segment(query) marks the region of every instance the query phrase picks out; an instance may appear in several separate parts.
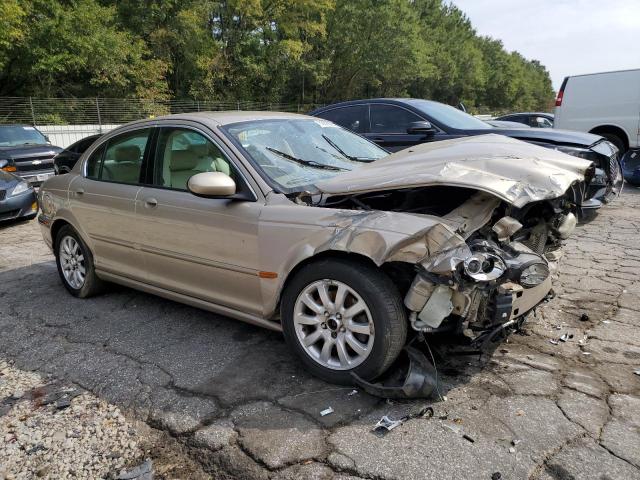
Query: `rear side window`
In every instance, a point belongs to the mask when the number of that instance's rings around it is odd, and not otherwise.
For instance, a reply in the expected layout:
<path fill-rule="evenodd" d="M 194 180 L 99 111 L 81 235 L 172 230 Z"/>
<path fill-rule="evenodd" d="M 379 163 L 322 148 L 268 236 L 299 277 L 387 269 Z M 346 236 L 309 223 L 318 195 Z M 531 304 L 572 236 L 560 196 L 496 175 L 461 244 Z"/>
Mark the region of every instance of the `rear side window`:
<path fill-rule="evenodd" d="M 342 107 L 323 112 L 317 115 L 319 117 L 333 122 L 343 127 L 358 133 L 365 133 L 367 128 L 368 120 L 368 109 L 367 105 L 353 105 L 355 106 Z"/>
<path fill-rule="evenodd" d="M 106 147 L 104 144 L 93 152 L 87 161 L 86 168 L 86 174 L 87 178 L 94 179 L 98 179 L 103 156 Z"/>
<path fill-rule="evenodd" d="M 408 128 L 412 122 L 423 121 L 421 117 L 403 108 L 391 105 L 372 104 L 370 108 L 371 122 L 371 133 L 393 133 L 406 134 Z"/>
<path fill-rule="evenodd" d="M 125 133 L 109 140 L 107 146 L 100 171 L 100 180 L 129 184 L 138 184 L 140 181 L 140 174 L 145 151 L 149 138 L 151 129 L 144 129 Z"/>

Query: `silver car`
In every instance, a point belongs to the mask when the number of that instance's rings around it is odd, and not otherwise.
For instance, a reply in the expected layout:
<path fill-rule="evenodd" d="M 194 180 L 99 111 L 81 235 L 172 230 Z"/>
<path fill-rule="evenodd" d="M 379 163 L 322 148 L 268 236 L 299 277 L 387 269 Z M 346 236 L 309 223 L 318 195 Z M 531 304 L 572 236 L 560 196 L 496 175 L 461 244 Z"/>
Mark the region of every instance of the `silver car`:
<path fill-rule="evenodd" d="M 492 335 L 519 324 L 551 289 L 550 266 L 563 239 L 571 233 L 590 162 L 498 135 L 489 135 L 425 144 L 392 155 L 366 140 L 328 121 L 301 115 L 267 112 L 212 112 L 169 116 L 127 124 L 104 136 L 86 151 L 70 173 L 47 180 L 38 194 L 42 211 L 39 220 L 46 243 L 54 250 L 62 283 L 72 295 L 85 298 L 100 291 L 105 282 L 114 282 L 284 333 L 285 339 L 312 373 L 333 382 L 350 383 L 351 371 L 367 381 L 383 374 L 415 332 L 431 333 L 454 329 L 475 337 Z"/>

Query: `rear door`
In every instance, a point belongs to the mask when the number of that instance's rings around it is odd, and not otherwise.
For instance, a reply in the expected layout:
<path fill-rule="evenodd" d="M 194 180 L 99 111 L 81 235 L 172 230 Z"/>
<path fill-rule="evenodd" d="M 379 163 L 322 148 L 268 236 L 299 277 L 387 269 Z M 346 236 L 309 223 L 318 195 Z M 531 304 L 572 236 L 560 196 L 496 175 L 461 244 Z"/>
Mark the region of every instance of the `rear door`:
<path fill-rule="evenodd" d="M 85 172 L 71 183 L 69 190 L 69 199 L 72 212 L 78 221 L 78 225 L 90 239 L 97 268 L 115 274 L 141 281 L 145 279 L 143 257 L 140 251 L 140 239 L 142 231 L 136 217 L 136 198 L 141 188 L 142 169 L 144 158 L 148 153 L 152 129 L 144 128 L 130 131 L 113 137 L 93 151 L 83 167 Z"/>
<path fill-rule="evenodd" d="M 408 134 L 407 130 L 412 122 L 425 121 L 426 119 L 407 109 L 396 105 L 386 104 L 370 104 L 370 130 L 366 137 L 386 149 L 392 152 L 398 151 L 414 145 L 431 141 L 436 136 L 432 135 L 428 136 L 423 134 Z"/>
<path fill-rule="evenodd" d="M 240 190 L 250 187 L 228 153 L 214 137 L 203 130 L 185 126 L 166 127 L 158 128 L 151 184 L 142 188 L 137 201 L 142 248 L 145 254 L 149 282 L 164 289 L 249 313 L 262 314 L 262 306 L 258 272 L 258 219 L 263 205 L 256 201 L 236 200 L 224 198 L 201 198 L 186 190 L 189 177 L 201 172 L 222 172 L 232 177 Z"/>
<path fill-rule="evenodd" d="M 322 112 L 316 116 L 333 122 L 347 129 L 362 135 L 367 133 L 369 130 L 369 108 L 367 104 L 358 104 L 354 105 L 339 107 Z"/>

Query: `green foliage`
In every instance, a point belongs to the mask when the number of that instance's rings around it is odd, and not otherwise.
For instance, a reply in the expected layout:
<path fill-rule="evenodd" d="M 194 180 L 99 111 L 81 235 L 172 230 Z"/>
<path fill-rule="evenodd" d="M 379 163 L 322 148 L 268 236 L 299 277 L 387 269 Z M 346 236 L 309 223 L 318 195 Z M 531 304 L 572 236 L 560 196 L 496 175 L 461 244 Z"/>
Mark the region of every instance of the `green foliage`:
<path fill-rule="evenodd" d="M 498 40 L 478 36 L 464 13 L 443 0 L 4 0 L 0 1 L 0 95 L 132 97 L 158 99 L 164 98 L 268 102 L 325 103 L 343 99 L 379 96 L 410 96 L 433 99 L 456 105 L 459 101 L 476 111 L 549 108 L 554 94 L 548 72 L 539 62 L 527 60 L 516 52 L 507 52 Z"/>

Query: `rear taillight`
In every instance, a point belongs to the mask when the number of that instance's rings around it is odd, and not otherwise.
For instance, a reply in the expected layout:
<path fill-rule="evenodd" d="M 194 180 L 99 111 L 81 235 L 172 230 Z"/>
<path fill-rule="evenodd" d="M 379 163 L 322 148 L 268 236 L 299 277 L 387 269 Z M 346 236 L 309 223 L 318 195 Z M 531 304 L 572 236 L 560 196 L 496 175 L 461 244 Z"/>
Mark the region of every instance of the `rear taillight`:
<path fill-rule="evenodd" d="M 556 99 L 555 106 L 560 107 L 562 104 L 564 93 L 564 91 L 569 77 L 565 77 L 562 84 L 560 89 L 558 92 Z"/>
<path fill-rule="evenodd" d="M 8 172 L 16 172 L 17 170 L 16 166 L 8 165 L 6 166 L 1 168 L 1 170 Z"/>

